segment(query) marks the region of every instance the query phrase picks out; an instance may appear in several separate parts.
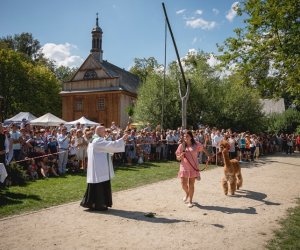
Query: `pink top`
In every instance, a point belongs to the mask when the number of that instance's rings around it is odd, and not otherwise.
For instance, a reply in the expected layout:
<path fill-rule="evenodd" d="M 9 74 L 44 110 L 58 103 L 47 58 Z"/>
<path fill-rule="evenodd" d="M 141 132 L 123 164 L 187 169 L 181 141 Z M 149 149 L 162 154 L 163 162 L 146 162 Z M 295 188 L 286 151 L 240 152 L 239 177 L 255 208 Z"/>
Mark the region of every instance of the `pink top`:
<path fill-rule="evenodd" d="M 198 166 L 198 155 L 199 151 L 202 151 L 203 147 L 199 142 L 196 142 L 196 144 L 190 147 L 186 147 L 185 150 L 185 156 L 181 159 L 179 172 L 177 177 L 194 178 L 200 176 L 200 171 L 195 170 L 195 169 L 199 169 Z M 183 148 L 181 143 L 176 150 L 176 155 L 178 156 L 183 152 Z"/>

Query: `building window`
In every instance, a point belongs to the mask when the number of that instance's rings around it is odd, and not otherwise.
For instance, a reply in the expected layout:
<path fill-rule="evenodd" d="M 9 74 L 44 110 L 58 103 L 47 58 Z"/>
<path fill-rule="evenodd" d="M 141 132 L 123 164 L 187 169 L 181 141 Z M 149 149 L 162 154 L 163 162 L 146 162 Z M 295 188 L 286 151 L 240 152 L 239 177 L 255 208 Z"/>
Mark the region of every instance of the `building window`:
<path fill-rule="evenodd" d="M 105 109 L 105 98 L 99 98 L 97 104 L 97 110 L 100 111 L 104 111 Z"/>
<path fill-rule="evenodd" d="M 76 111 L 83 111 L 83 99 L 76 99 L 75 102 L 75 108 L 74 106 L 75 110 Z"/>
<path fill-rule="evenodd" d="M 86 79 L 96 79 L 97 77 L 97 73 L 93 70 L 90 70 L 86 71 L 83 78 Z"/>

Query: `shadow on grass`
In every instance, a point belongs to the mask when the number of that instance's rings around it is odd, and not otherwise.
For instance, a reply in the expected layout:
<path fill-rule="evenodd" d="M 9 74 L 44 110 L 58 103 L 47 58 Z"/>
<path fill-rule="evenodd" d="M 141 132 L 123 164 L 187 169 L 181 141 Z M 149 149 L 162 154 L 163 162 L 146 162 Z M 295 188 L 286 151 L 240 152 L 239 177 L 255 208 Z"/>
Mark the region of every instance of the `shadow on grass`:
<path fill-rule="evenodd" d="M 110 209 L 107 211 L 103 211 L 105 212 L 100 211 L 86 210 L 85 211 L 93 213 L 98 213 L 105 214 L 111 216 L 116 216 L 132 220 L 143 221 L 153 223 L 157 223 L 168 224 L 184 222 L 189 222 L 191 221 L 184 220 L 172 219 L 160 217 L 155 217 L 157 216 L 151 217 L 152 218 L 146 216 L 145 212 L 135 211 L 130 211 L 115 209 Z"/>
<path fill-rule="evenodd" d="M 8 191 L 2 190 L 0 192 L 0 206 L 4 206 L 11 205 L 19 204 L 23 203 L 23 200 L 28 200 L 28 199 L 40 201 L 42 199 L 37 195 L 28 195 L 20 193 L 13 193 Z"/>
<path fill-rule="evenodd" d="M 159 162 L 152 162 L 154 163 L 149 162 L 145 162 L 142 164 L 125 165 L 120 165 L 115 167 L 114 170 L 117 171 L 121 170 L 130 171 L 137 171 L 141 169 L 148 168 L 152 168 L 150 167 L 156 168 L 160 167 L 159 164 Z"/>

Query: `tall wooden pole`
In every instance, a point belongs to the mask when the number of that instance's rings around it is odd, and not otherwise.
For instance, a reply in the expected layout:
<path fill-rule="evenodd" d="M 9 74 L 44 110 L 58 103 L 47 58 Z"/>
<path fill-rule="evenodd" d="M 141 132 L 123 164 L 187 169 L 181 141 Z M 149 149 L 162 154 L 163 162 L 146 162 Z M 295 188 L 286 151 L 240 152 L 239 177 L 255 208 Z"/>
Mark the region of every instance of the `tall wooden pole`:
<path fill-rule="evenodd" d="M 184 95 L 182 94 L 181 81 L 179 81 L 179 94 L 181 99 L 182 105 L 182 127 L 185 129 L 187 125 L 186 117 L 187 103 L 189 97 L 190 91 L 190 80 L 187 82 L 185 77 L 182 65 L 180 59 L 177 47 L 175 40 L 169 21 L 164 3 L 162 3 L 163 8 L 165 16 L 166 21 L 170 32 L 173 43 L 175 50 L 177 58 L 181 73 L 183 82 L 184 83 L 186 88 L 186 92 Z"/>

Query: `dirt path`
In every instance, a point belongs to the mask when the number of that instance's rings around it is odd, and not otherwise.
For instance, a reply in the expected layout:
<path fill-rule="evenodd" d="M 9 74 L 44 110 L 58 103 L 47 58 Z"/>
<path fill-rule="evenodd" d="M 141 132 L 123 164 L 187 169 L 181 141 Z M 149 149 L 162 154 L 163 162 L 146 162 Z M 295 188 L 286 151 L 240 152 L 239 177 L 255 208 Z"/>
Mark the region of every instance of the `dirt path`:
<path fill-rule="evenodd" d="M 114 203 L 113 208 L 107 212 L 89 212 L 79 206 L 79 202 L 64 205 L 25 215 L 17 216 L 0 220 L 1 236 L 0 249 L 135 249 L 260 249 L 264 249 L 265 244 L 272 236 L 272 230 L 278 227 L 278 220 L 284 217 L 287 209 L 296 205 L 296 198 L 300 198 L 300 154 L 289 157 L 280 155 L 265 158 L 255 165 L 243 164 L 242 172 L 244 179 L 244 187 L 234 196 L 224 196 L 219 182 L 223 173 L 222 167 L 202 173 L 202 180 L 196 183 L 196 188 L 194 200 L 197 204 L 192 208 L 188 208 L 182 201 L 183 194 L 178 179 L 174 179 L 130 190 L 114 193 L 113 198 Z M 149 212 L 157 213 L 154 218 L 148 218 L 143 215 Z"/>

